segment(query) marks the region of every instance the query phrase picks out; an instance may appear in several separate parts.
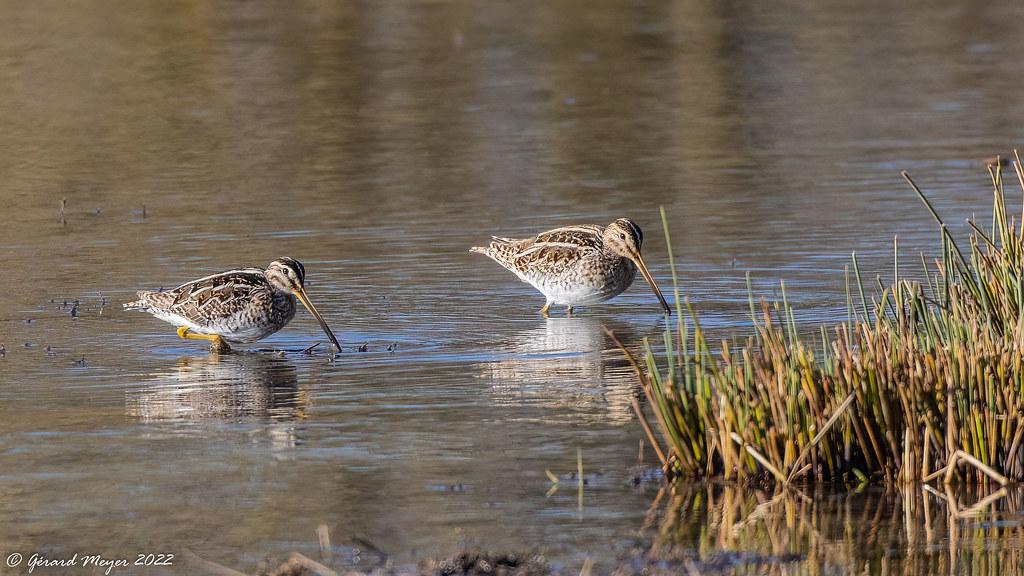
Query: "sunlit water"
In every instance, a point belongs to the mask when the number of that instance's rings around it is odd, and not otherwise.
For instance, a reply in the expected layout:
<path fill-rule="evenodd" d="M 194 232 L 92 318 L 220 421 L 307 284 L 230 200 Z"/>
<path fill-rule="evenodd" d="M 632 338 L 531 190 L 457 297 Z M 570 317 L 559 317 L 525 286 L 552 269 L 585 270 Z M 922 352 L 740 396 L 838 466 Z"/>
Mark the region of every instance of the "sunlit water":
<path fill-rule="evenodd" d="M 0 521 L 0 551 L 127 554 L 186 550 L 245 571 L 294 550 L 316 553 L 316 526 L 328 525 L 341 563 L 356 567 L 357 537 L 404 562 L 469 546 L 540 550 L 557 565 L 576 570 L 588 556 L 609 567 L 641 528 L 657 486 L 632 484 L 641 430 L 630 409 L 634 381 L 603 327 L 611 328 L 632 347 L 659 331 L 659 307 L 642 282 L 610 303 L 546 321 L 537 314 L 544 298 L 469 248 L 495 234 L 517 236 L 564 224 L 632 217 L 646 229 L 645 256 L 667 294 L 672 287 L 657 208 L 666 207 L 684 294 L 702 313 L 706 326 L 727 333 L 746 329 L 747 271 L 758 296 L 778 295 L 780 278 L 805 325 L 846 317 L 843 267 L 856 249 L 869 281 L 892 274 L 892 235 L 899 235 L 905 274 L 919 273 L 918 249 L 934 247 L 938 230 L 897 173 L 910 169 L 958 233 L 964 217 L 990 210 L 983 157 L 1009 153 L 1020 140 L 1024 8 L 1012 2 L 847 7 L 841 3 L 549 3 L 482 5 L 473 2 L 319 3 L 229 2 L 150 4 L 127 2 L 0 4 L 0 194 L 5 216 L 0 238 Z M 346 347 L 337 359 L 297 352 L 323 337 L 307 314 L 260 346 L 288 352 L 210 357 L 198 342 L 180 342 L 169 325 L 119 308 L 137 289 L 166 287 L 238 265 L 262 265 L 285 254 L 305 262 L 311 296 Z M 588 479 L 581 506 L 576 490 L 562 486 L 552 495 L 546 469 L 562 476 L 575 470 L 579 448 Z"/>

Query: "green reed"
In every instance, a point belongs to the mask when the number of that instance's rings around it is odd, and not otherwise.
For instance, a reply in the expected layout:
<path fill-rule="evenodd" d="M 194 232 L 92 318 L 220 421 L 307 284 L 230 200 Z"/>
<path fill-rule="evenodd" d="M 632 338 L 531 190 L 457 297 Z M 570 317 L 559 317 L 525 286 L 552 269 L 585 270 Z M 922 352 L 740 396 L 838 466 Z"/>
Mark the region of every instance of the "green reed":
<path fill-rule="evenodd" d="M 926 197 L 906 173 L 902 174 L 939 224 L 942 257 L 930 268 L 922 257 L 926 280 L 919 282 L 900 276 L 898 258 L 894 263 L 894 280 L 871 295 L 866 291 L 856 254 L 847 275 L 849 320 L 832 327 L 820 327 L 817 345 L 801 336 L 783 283 L 780 301 L 756 303 L 748 279 L 749 311 L 755 333 L 740 346 L 710 343 L 691 304 L 681 299 L 667 219 L 662 215 L 669 250 L 677 314 L 657 346 L 646 340 L 639 359 L 628 352 L 656 423 L 652 427 L 638 404 L 633 404 L 666 471 L 673 476 L 701 477 L 720 476 L 741 481 L 771 478 L 784 484 L 803 478 L 862 481 L 872 478 L 898 482 L 945 480 L 984 483 L 1024 479 L 1024 369 L 1021 364 L 1024 333 L 1024 236 L 1008 213 L 1001 171 L 990 167 L 993 190 L 992 227 L 987 234 L 974 221 L 967 251 L 963 252 Z M 1018 157 L 1015 176 L 1024 190 L 1024 178 Z"/>

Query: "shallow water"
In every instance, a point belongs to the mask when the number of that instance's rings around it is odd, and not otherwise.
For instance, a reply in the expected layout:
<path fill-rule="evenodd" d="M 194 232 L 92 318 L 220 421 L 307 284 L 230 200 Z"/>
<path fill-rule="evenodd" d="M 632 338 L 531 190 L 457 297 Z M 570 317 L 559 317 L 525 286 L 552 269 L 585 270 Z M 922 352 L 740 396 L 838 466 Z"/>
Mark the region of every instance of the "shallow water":
<path fill-rule="evenodd" d="M 1007 153 L 1021 141 L 1022 5 L 1009 2 L 848 6 L 833 2 L 768 5 L 537 2 L 482 7 L 470 2 L 404 2 L 377 4 L 230 2 L 161 4 L 126 2 L 0 4 L 0 197 L 7 208 L 0 244 L 5 268 L 0 286 L 0 550 L 126 554 L 185 550 L 251 572 L 263 557 L 316 551 L 315 527 L 327 524 L 344 562 L 356 567 L 353 538 L 367 539 L 401 562 L 449 552 L 469 543 L 497 549 L 541 549 L 555 564 L 576 569 L 587 556 L 608 567 L 640 528 L 657 487 L 631 485 L 641 431 L 630 410 L 630 370 L 602 330 L 607 325 L 632 346 L 659 331 L 659 307 L 644 284 L 572 318 L 540 318 L 541 296 L 468 248 L 495 234 L 516 236 L 563 224 L 632 217 L 646 229 L 645 257 L 666 293 L 672 289 L 657 207 L 669 214 L 682 292 L 702 311 L 705 325 L 725 333 L 745 330 L 748 270 L 758 295 L 775 296 L 782 277 L 800 320 L 809 324 L 846 317 L 843 267 L 856 249 L 868 274 L 891 274 L 892 236 L 899 235 L 905 275 L 920 270 L 915 251 L 933 246 L 938 230 L 897 173 L 910 169 L 957 232 L 965 216 L 988 214 L 990 194 L 981 158 Z M 310 295 L 346 347 L 337 359 L 297 352 L 322 337 L 307 313 L 261 346 L 290 352 L 213 357 L 160 321 L 119 308 L 137 289 L 166 287 L 234 266 L 264 264 L 285 254 L 306 264 Z M 579 447 L 588 478 L 581 511 L 576 491 L 562 487 L 550 497 L 546 469 L 565 475 L 574 470 Z"/>

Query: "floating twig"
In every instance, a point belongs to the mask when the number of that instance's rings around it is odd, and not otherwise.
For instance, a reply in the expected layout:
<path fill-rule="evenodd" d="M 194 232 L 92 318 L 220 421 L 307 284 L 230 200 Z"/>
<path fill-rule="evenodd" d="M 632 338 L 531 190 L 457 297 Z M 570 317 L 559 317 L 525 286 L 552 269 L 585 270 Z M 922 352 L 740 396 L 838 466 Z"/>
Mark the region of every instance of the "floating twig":
<path fill-rule="evenodd" d="M 290 556 L 290 560 L 310 571 L 321 576 L 338 576 L 337 572 L 328 567 L 305 556 L 298 552 L 293 552 Z"/>

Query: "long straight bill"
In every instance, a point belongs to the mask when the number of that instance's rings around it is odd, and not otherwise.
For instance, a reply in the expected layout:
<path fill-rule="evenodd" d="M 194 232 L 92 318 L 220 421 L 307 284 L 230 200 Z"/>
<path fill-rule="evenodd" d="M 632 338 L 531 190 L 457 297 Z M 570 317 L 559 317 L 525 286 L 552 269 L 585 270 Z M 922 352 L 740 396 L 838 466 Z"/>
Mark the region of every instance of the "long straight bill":
<path fill-rule="evenodd" d="M 659 300 L 665 312 L 666 316 L 671 316 L 671 308 L 667 303 L 661 292 L 647 268 L 642 256 L 638 252 L 633 259 L 647 283 L 648 283 Z"/>
<path fill-rule="evenodd" d="M 341 352 L 341 346 L 333 333 L 322 317 L 307 296 L 302 288 L 298 288 L 294 293 L 306 308 L 316 319 L 327 336 L 338 352 Z"/>

